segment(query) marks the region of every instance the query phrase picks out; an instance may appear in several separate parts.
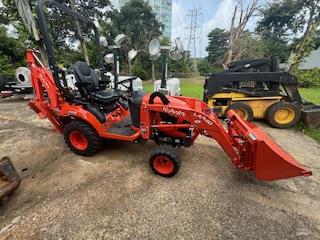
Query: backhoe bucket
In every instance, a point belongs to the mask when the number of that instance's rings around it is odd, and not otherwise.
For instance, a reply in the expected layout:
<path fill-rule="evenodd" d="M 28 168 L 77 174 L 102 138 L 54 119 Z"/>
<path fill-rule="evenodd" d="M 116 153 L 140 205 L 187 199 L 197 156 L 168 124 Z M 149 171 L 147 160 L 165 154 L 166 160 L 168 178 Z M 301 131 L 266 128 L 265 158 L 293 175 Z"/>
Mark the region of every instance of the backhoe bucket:
<path fill-rule="evenodd" d="M 235 139 L 234 146 L 238 148 L 241 156 L 240 161 L 234 164 L 245 170 L 253 170 L 257 179 L 268 181 L 283 179 L 300 176 L 308 176 L 312 175 L 312 172 L 300 164 L 290 155 L 279 146 L 266 134 L 253 124 L 244 121 L 231 110 L 228 114 L 230 120 L 229 125 L 229 134 Z"/>
<path fill-rule="evenodd" d="M 19 175 L 13 165 L 9 157 L 5 157 L 0 160 L 0 200 L 1 200 L 5 197 L 9 196 L 19 187 L 21 179 Z"/>

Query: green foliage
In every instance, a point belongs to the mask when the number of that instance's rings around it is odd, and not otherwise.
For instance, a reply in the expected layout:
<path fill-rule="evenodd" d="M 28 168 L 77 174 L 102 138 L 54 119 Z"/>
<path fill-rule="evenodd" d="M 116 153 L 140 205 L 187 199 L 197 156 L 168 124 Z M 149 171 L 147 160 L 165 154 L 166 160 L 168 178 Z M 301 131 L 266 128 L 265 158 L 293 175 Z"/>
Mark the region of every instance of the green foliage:
<path fill-rule="evenodd" d="M 15 69 L 20 66 L 24 65 L 25 51 L 23 44 L 18 39 L 7 36 L 5 28 L 0 26 L 0 73 L 4 74 L 5 75 L 10 76 L 14 75 Z"/>
<path fill-rule="evenodd" d="M 222 65 L 220 66 L 215 65 L 211 63 L 206 59 L 202 59 L 199 61 L 198 68 L 198 69 L 201 75 L 204 76 L 205 76 L 211 73 L 215 73 L 218 72 L 223 71 L 223 69 Z"/>
<path fill-rule="evenodd" d="M 263 10 L 262 11 L 262 17 L 258 24 L 256 29 L 262 40 L 265 53 L 266 56 L 276 55 L 280 57 L 283 62 L 287 61 L 290 54 L 290 50 L 287 44 L 292 34 L 292 33 L 296 33 L 301 26 L 297 17 L 298 12 L 301 11 L 302 6 L 298 0 L 290 1 L 292 0 L 286 0 L 282 1 L 274 1 Z"/>
<path fill-rule="evenodd" d="M 296 126 L 296 129 L 302 132 L 312 138 L 318 141 L 319 143 L 320 141 L 320 130 L 319 128 L 309 127 L 306 126 L 302 123 L 301 123 Z"/>
<path fill-rule="evenodd" d="M 320 44 L 316 29 L 318 24 L 319 27 L 320 15 L 320 0 L 284 0 L 282 1 L 274 1 L 267 5 L 267 6 L 262 12 L 262 17 L 258 24 L 256 29 L 264 42 L 265 51 L 267 55 L 279 55 L 282 61 L 286 61 L 290 55 L 290 51 L 296 51 L 295 66 L 298 66 L 304 57 L 308 56 L 312 50 L 318 48 Z M 298 39 L 294 39 L 293 37 L 299 33 L 304 35 Z M 287 45 L 291 40 L 294 40 L 293 44 Z"/>
<path fill-rule="evenodd" d="M 210 32 L 208 36 L 209 40 L 209 44 L 206 49 L 208 53 L 208 55 L 207 59 L 209 63 L 217 65 L 221 65 L 223 63 L 225 56 L 227 52 L 228 40 L 229 34 L 230 33 L 222 29 L 216 28 Z"/>
<path fill-rule="evenodd" d="M 161 29 L 164 26 L 158 22 L 150 6 L 146 1 L 140 0 L 132 0 L 128 2 L 121 8 L 120 12 L 113 21 L 113 23 L 118 32 L 126 34 L 128 38 L 128 43 L 126 48 L 134 48 L 138 50 L 146 50 L 148 45 L 149 41 L 155 37 L 158 37 L 162 34 Z"/>
<path fill-rule="evenodd" d="M 314 48 L 316 49 L 320 48 L 320 30 L 317 30 L 315 34 L 315 39 Z"/>
<path fill-rule="evenodd" d="M 140 62 L 136 62 L 133 66 L 133 73 L 134 75 L 139 77 L 143 80 L 151 79 L 150 78 L 150 71 L 147 71 Z"/>
<path fill-rule="evenodd" d="M 297 70 L 293 73 L 298 79 L 301 87 L 305 88 L 320 87 L 320 69 L 316 68 L 317 69 L 307 70 Z"/>

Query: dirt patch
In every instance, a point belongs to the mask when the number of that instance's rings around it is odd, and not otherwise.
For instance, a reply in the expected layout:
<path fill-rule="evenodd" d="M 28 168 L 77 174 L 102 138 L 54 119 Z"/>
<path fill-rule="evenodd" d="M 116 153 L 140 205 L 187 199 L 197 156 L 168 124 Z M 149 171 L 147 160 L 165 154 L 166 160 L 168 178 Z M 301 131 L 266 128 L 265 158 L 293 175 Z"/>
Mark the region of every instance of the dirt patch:
<path fill-rule="evenodd" d="M 240 172 L 232 166 L 229 159 L 220 147 L 214 142 L 202 136 L 192 148 L 181 150 L 182 167 L 178 175 L 170 180 L 153 175 L 148 166 L 149 153 L 155 146 L 152 142 L 142 146 L 128 143 L 111 141 L 107 142 L 103 151 L 93 158 L 80 157 L 70 152 L 65 145 L 62 136 L 53 132 L 49 122 L 37 119 L 33 112 L 29 110 L 25 101 L 0 101 L 0 156 L 9 155 L 22 176 L 22 183 L 17 192 L 7 201 L 0 205 L 0 239 L 191 239 L 320 239 L 320 165 L 319 161 L 320 145 L 315 141 L 295 130 L 280 130 L 261 125 L 279 144 L 304 164 L 311 166 L 314 176 L 307 178 L 298 178 L 274 182 L 261 182 L 256 180 L 252 174 Z"/>

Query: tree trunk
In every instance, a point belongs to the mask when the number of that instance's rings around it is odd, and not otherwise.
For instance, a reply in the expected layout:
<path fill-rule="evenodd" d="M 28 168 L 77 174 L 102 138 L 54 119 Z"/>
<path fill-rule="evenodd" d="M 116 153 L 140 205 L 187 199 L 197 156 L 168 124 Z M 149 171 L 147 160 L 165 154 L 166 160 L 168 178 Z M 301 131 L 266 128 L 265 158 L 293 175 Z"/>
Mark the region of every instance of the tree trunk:
<path fill-rule="evenodd" d="M 76 18 L 75 20 L 76 30 L 76 34 L 79 39 L 82 53 L 84 57 L 87 64 L 90 65 L 89 56 L 88 58 L 88 53 L 85 41 L 83 35 L 82 29 L 81 28 L 80 23 Z M 75 11 L 75 0 L 68 0 L 70 1 L 70 5 L 72 10 Z"/>
<path fill-rule="evenodd" d="M 233 55 L 234 41 L 235 19 L 238 11 L 237 6 L 235 6 L 234 11 L 232 18 L 230 29 L 229 44 L 227 54 L 227 59 L 225 65 L 225 67 L 232 61 Z"/>
<path fill-rule="evenodd" d="M 310 15 L 305 33 L 304 34 L 301 42 L 298 46 L 295 57 L 294 56 L 294 61 L 291 65 L 289 69 L 289 72 L 291 72 L 298 69 L 299 66 L 304 57 L 304 52 L 306 45 L 306 43 L 309 36 L 310 38 L 310 34 L 312 30 L 315 26 L 314 19 L 314 10 L 315 9 L 311 10 Z"/>

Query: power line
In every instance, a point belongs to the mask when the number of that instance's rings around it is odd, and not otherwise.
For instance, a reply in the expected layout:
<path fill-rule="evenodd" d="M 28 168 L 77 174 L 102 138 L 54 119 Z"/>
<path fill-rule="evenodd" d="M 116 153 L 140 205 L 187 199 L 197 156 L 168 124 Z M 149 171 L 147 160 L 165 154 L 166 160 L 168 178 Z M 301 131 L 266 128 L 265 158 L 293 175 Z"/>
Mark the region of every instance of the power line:
<path fill-rule="evenodd" d="M 194 69 L 196 73 L 198 71 L 197 62 L 197 40 L 200 39 L 198 35 L 198 30 L 202 28 L 202 24 L 200 25 L 199 26 L 199 21 L 203 19 L 203 15 L 201 11 L 201 8 L 196 8 L 189 10 L 187 15 L 185 16 L 188 18 L 190 18 L 190 25 L 186 28 L 189 29 L 189 37 L 187 38 L 188 42 L 188 50 L 190 54 L 193 52 L 194 58 Z"/>

